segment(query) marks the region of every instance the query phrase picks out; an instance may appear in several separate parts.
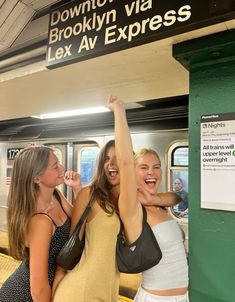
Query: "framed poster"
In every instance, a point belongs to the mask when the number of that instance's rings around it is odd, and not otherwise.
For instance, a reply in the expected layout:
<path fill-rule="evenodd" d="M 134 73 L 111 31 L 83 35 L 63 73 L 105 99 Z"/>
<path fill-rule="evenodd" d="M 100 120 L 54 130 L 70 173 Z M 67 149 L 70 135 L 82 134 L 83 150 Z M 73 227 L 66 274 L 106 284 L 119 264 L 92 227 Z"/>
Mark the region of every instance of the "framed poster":
<path fill-rule="evenodd" d="M 226 113 L 207 115 L 203 115 L 201 118 L 201 207 L 203 208 L 232 211 L 235 211 L 235 112 L 233 113 Z"/>

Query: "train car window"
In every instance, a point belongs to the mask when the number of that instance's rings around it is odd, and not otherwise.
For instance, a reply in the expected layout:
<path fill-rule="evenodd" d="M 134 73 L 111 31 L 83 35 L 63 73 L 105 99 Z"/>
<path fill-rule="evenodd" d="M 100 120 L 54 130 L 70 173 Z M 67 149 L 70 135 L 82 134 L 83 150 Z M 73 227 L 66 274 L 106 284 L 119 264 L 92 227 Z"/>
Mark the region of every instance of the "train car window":
<path fill-rule="evenodd" d="M 60 149 L 53 147 L 53 151 L 56 156 L 57 156 L 59 163 L 62 163 L 62 153 Z"/>
<path fill-rule="evenodd" d="M 59 163 L 62 164 L 63 164 L 63 160 L 62 151 L 58 148 L 54 146 L 51 146 L 53 149 L 54 154 L 57 156 L 58 160 Z M 64 192 L 64 185 L 62 184 L 58 186 L 58 189 L 62 192 Z"/>
<path fill-rule="evenodd" d="M 92 177 L 93 177 L 96 167 L 97 157 L 100 151 L 101 150 L 97 147 L 96 146 L 92 147 L 84 147 L 79 150 L 80 154 L 79 159 L 80 157 L 78 171 L 80 171 L 82 185 L 86 185 L 89 183 L 90 183 Z"/>
<path fill-rule="evenodd" d="M 173 174 L 173 191 L 178 194 L 181 198 L 182 199 L 181 202 L 173 207 L 173 213 L 178 217 L 183 217 L 187 218 L 188 216 L 188 172 L 182 171 L 174 171 Z"/>
<path fill-rule="evenodd" d="M 64 166 L 66 172 L 67 169 L 68 171 L 67 162 L 66 153 L 67 143 L 44 143 L 42 144 L 53 149 L 54 153 L 57 157 L 58 158 L 58 162 Z M 58 186 L 58 188 L 68 199 L 67 192 L 67 186 L 64 184 L 62 184 Z"/>
<path fill-rule="evenodd" d="M 168 189 L 178 194 L 182 199 L 180 203 L 171 208 L 172 213 L 175 217 L 182 221 L 183 219 L 187 221 L 188 215 L 188 146 L 183 143 L 177 143 L 173 145 L 169 148 L 168 164 L 169 166 Z"/>
<path fill-rule="evenodd" d="M 188 166 L 188 147 L 176 147 L 174 151 L 172 153 L 173 166 Z"/>

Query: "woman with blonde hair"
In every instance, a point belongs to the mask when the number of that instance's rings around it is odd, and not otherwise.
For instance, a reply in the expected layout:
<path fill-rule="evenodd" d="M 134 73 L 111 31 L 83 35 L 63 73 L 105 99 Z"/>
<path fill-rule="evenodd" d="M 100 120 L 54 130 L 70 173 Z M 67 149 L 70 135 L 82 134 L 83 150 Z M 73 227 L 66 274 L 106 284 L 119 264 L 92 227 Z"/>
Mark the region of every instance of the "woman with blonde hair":
<path fill-rule="evenodd" d="M 30 301 L 45 302 L 50 302 L 52 295 L 52 285 L 56 271 L 56 257 L 62 247 L 68 238 L 70 226 L 70 218 L 72 211 L 72 206 L 63 195 L 56 187 L 57 186 L 64 183 L 72 187 L 75 196 L 81 188 L 80 175 L 70 170 L 64 174 L 64 167 L 59 163 L 57 158 L 52 149 L 44 146 L 41 147 L 33 147 L 27 148 L 21 151 L 14 161 L 12 173 L 12 178 L 8 198 L 8 208 L 7 213 L 9 244 L 9 251 L 11 256 L 22 262 L 16 270 L 5 282 L 0 290 L 0 301 L 13 302 L 26 302 Z"/>
<path fill-rule="evenodd" d="M 141 193 L 147 192 L 154 197 L 161 182 L 162 175 L 160 158 L 154 150 L 148 149 L 144 149 L 137 153 L 134 159 L 131 137 L 129 131 L 125 112 L 124 105 L 116 96 L 109 99 L 109 108 L 114 111 L 115 123 L 115 136 L 116 148 L 115 148 L 120 178 L 120 193 L 118 203 L 120 217 L 123 223 L 125 233 L 126 245 L 130 244 L 136 241 L 139 237 L 142 231 L 143 209 L 141 203 L 141 196 L 137 194 L 137 184 Z M 158 264 L 147 270 L 142 273 L 142 281 L 134 301 L 138 302 L 142 302 L 146 301 L 151 302 L 187 302 L 188 278 L 188 268 L 185 250 L 183 233 L 177 223 L 168 213 L 164 207 L 155 205 L 153 206 L 145 206 L 147 213 L 147 220 L 162 251 L 162 258 Z"/>

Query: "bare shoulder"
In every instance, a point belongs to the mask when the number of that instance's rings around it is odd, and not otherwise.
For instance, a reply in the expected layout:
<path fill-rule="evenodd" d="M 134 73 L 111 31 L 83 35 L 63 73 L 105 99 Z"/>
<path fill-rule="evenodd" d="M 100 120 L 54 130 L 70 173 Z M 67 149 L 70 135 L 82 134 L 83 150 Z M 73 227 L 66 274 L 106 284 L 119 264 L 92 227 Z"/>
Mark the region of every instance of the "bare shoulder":
<path fill-rule="evenodd" d="M 87 187 L 83 187 L 80 192 L 79 192 L 75 201 L 74 208 L 73 212 L 75 213 L 83 211 L 86 207 L 88 203 L 90 196 L 91 187 L 89 186 L 85 186 Z"/>
<path fill-rule="evenodd" d="M 73 230 L 77 222 L 80 218 L 86 207 L 87 206 L 90 194 L 90 186 L 88 186 L 83 188 L 82 188 L 80 192 L 78 194 L 75 203 L 73 211 L 72 219 L 71 230 Z"/>
<path fill-rule="evenodd" d="M 35 227 L 39 226 L 38 227 L 49 225 L 53 225 L 53 223 L 50 217 L 45 213 L 36 213 L 36 214 L 32 216 L 29 222 L 29 226 Z"/>
<path fill-rule="evenodd" d="M 75 207 L 77 203 L 82 204 L 87 204 L 87 202 L 90 196 L 91 187 L 89 186 L 85 186 L 87 187 L 83 187 L 78 194 L 78 195 L 75 202 Z"/>
<path fill-rule="evenodd" d="M 46 236 L 46 237 L 51 236 L 54 230 L 54 226 L 52 220 L 45 214 L 41 213 L 33 216 L 32 217 L 29 222 L 28 229 L 28 234 L 29 238 L 28 239 L 35 237 L 35 238 L 42 237 L 42 238 Z"/>

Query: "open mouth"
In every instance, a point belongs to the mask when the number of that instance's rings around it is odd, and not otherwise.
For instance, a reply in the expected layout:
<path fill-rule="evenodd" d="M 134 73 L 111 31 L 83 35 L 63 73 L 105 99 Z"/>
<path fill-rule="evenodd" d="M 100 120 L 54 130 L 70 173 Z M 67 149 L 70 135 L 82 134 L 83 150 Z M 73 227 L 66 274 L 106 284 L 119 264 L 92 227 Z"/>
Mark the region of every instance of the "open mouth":
<path fill-rule="evenodd" d="M 145 182 L 148 186 L 153 187 L 156 185 L 157 181 L 155 178 L 148 178 L 150 179 L 146 179 Z"/>
<path fill-rule="evenodd" d="M 116 177 L 118 175 L 118 171 L 114 169 L 109 169 L 108 172 L 110 177 Z"/>

